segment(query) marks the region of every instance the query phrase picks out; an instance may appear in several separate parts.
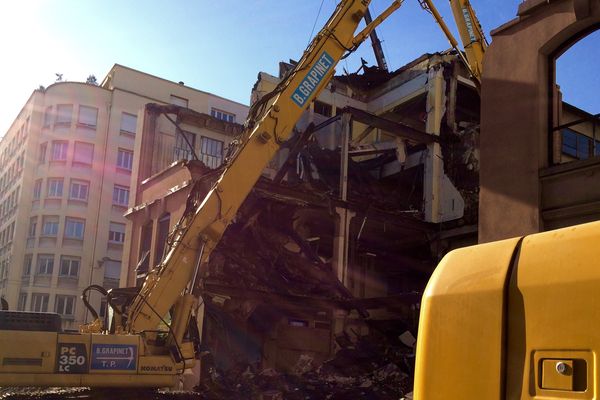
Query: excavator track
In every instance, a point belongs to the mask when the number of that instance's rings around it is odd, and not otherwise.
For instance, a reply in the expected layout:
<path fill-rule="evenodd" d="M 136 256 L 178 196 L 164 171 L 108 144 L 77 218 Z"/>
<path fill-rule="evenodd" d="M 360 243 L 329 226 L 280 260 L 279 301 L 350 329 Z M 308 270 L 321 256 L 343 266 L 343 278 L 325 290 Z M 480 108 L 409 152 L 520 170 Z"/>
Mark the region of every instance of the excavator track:
<path fill-rule="evenodd" d="M 26 387 L 21 387 L 17 388 L 0 388 L 0 400 L 111 400 L 117 398 L 131 400 L 195 400 L 204 399 L 203 394 L 192 392 L 166 392 L 161 390 L 143 389 L 120 389 L 108 388 L 104 389 L 75 387 L 71 388 L 64 388 L 52 387 L 48 388 Z M 115 395 L 118 389 L 118 396 Z"/>

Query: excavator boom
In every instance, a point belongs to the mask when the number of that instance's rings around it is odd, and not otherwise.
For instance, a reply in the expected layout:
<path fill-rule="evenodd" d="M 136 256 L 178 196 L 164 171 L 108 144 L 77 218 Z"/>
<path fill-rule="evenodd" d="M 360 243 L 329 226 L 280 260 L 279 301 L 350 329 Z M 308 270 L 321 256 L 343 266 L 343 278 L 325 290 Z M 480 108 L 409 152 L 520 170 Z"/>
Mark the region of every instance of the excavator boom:
<path fill-rule="evenodd" d="M 0 346 L 0 386 L 171 386 L 181 371 L 192 367 L 195 355 L 194 342 L 185 340 L 196 298 L 193 292 L 194 286 L 211 254 L 265 167 L 292 132 L 301 115 L 333 76 L 335 66 L 345 54 L 352 51 L 369 36 L 373 29 L 402 4 L 402 0 L 396 0 L 380 15 L 355 36 L 355 32 L 367 10 L 369 0 L 342 0 L 324 27 L 309 45 L 297 65 L 272 93 L 266 95 L 254 105 L 250 112 L 241 144 L 225 166 L 218 180 L 203 200 L 196 202 L 192 196 L 186 211 L 169 238 L 170 249 L 162 262 L 150 272 L 140 290 L 120 289 L 114 292 L 91 286 L 86 291 L 94 289 L 105 295 L 114 315 L 108 331 L 93 311 L 96 321 L 82 327 L 81 334 L 61 333 L 59 315 L 39 313 L 0 312 L 0 343 L 13 342 L 15 346 Z"/>
<path fill-rule="evenodd" d="M 452 47 L 456 50 L 470 72 L 472 77 L 479 86 L 481 82 L 481 77 L 483 70 L 483 60 L 488 43 L 474 10 L 468 0 L 449 0 L 455 22 L 459 31 L 465 54 L 464 55 L 459 47 L 457 41 L 452 34 L 432 0 L 419 0 L 422 7 L 426 10 L 431 13 L 450 43 Z"/>

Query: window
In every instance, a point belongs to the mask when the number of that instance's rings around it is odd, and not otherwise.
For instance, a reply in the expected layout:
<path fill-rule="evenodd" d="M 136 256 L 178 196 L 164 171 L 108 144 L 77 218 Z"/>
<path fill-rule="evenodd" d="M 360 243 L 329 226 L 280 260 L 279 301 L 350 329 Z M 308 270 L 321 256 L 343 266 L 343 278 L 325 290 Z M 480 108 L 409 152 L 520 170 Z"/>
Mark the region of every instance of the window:
<path fill-rule="evenodd" d="M 96 127 L 97 121 L 98 109 L 93 107 L 84 106 L 80 106 L 79 111 L 78 124 L 90 127 Z"/>
<path fill-rule="evenodd" d="M 109 231 L 109 242 L 112 243 L 116 243 L 120 244 L 124 243 L 125 235 L 125 224 L 119 223 L 110 222 Z"/>
<path fill-rule="evenodd" d="M 58 198 L 62 197 L 63 193 L 63 178 L 49 178 L 47 182 L 47 197 Z"/>
<path fill-rule="evenodd" d="M 567 128 L 562 130 L 562 152 L 568 155 L 582 160 L 590 157 L 593 144 L 593 140 L 589 137 L 575 131 Z"/>
<path fill-rule="evenodd" d="M 58 105 L 57 107 L 56 122 L 57 127 L 59 125 L 66 126 L 70 126 L 72 117 L 73 106 L 69 104 L 64 104 L 62 105 Z"/>
<path fill-rule="evenodd" d="M 64 233 L 65 238 L 78 239 L 83 239 L 84 237 L 85 224 L 85 220 L 67 217 L 65 220 L 65 235 Z"/>
<path fill-rule="evenodd" d="M 53 143 L 52 141 L 51 161 L 66 161 L 67 157 L 67 154 L 68 142 L 60 141 L 54 141 Z"/>
<path fill-rule="evenodd" d="M 87 165 L 91 165 L 93 160 L 94 146 L 93 144 L 81 142 L 75 142 L 73 160 L 73 164 L 77 163 Z"/>
<path fill-rule="evenodd" d="M 47 143 L 42 143 L 39 148 L 38 161 L 41 164 L 45 163 L 46 159 L 47 145 Z"/>
<path fill-rule="evenodd" d="M 121 265 L 120 261 L 116 260 L 107 260 L 104 264 L 105 271 L 104 272 L 104 277 L 106 278 L 118 280 L 120 279 Z"/>
<path fill-rule="evenodd" d="M 55 304 L 55 312 L 64 316 L 74 316 L 75 302 L 76 297 L 72 296 L 56 295 Z"/>
<path fill-rule="evenodd" d="M 53 269 L 54 256 L 52 255 L 46 255 L 40 254 L 38 257 L 37 274 L 40 275 L 52 275 Z"/>
<path fill-rule="evenodd" d="M 58 231 L 58 217 L 44 217 L 44 220 L 42 230 L 42 235 L 45 236 L 56 236 Z"/>
<path fill-rule="evenodd" d="M 170 222 L 170 213 L 166 213 L 159 218 L 157 228 L 156 234 L 155 249 L 155 262 L 157 263 L 162 260 L 164 256 L 167 239 L 169 234 Z"/>
<path fill-rule="evenodd" d="M 102 299 L 100 304 L 99 313 L 98 311 L 99 317 L 104 318 L 107 314 L 107 303 L 106 299 Z"/>
<path fill-rule="evenodd" d="M 30 310 L 34 312 L 47 312 L 48 310 L 48 305 L 49 295 L 47 294 L 33 293 L 31 299 Z"/>
<path fill-rule="evenodd" d="M 7 241 L 11 243 L 14 237 L 14 234 L 15 222 L 14 222 L 10 224 L 7 229 Z"/>
<path fill-rule="evenodd" d="M 193 150 L 192 150 L 195 146 L 195 140 L 196 136 L 194 133 L 177 130 L 176 137 L 174 152 L 174 161 L 185 159 L 188 160 L 193 160 Z"/>
<path fill-rule="evenodd" d="M 211 168 L 216 168 L 220 166 L 222 162 L 223 154 L 223 142 L 213 139 L 206 137 L 201 137 L 201 161 L 206 165 Z"/>
<path fill-rule="evenodd" d="M 171 95 L 170 98 L 170 103 L 176 105 L 183 107 L 188 107 L 188 100 L 184 98 L 179 97 L 174 95 Z"/>
<path fill-rule="evenodd" d="M 73 200 L 88 201 L 89 186 L 89 182 L 78 180 L 71 180 L 69 192 L 69 199 Z"/>
<path fill-rule="evenodd" d="M 33 200 L 39 200 L 41 195 L 42 183 L 42 179 L 39 179 L 35 181 L 33 191 Z"/>
<path fill-rule="evenodd" d="M 129 188 L 122 186 L 115 185 L 113 191 L 113 204 L 115 205 L 127 207 L 128 206 L 129 198 Z"/>
<path fill-rule="evenodd" d="M 220 110 L 213 108 L 211 110 L 211 116 L 215 117 L 215 118 L 229 122 L 235 122 L 235 114 Z"/>
<path fill-rule="evenodd" d="M 315 100 L 313 105 L 315 114 L 316 113 L 327 117 L 332 117 L 332 106 L 326 103 L 319 101 Z"/>
<path fill-rule="evenodd" d="M 28 276 L 31 274 L 32 260 L 32 256 L 31 254 L 27 254 L 24 256 L 23 269 L 22 276 Z"/>
<path fill-rule="evenodd" d="M 133 156 L 133 152 L 128 150 L 122 149 L 118 149 L 117 166 L 118 168 L 130 171 L 132 170 Z"/>
<path fill-rule="evenodd" d="M 597 69 L 597 62 L 600 46 L 600 30 L 590 30 L 588 35 L 572 37 L 560 45 L 554 52 L 558 57 L 550 60 L 554 65 L 551 69 L 550 77 L 555 79 L 551 86 L 549 99 L 551 103 L 551 119 L 552 123 L 550 148 L 551 160 L 552 164 L 559 164 L 588 159 L 600 155 L 600 125 L 598 95 L 600 88 L 600 81 L 596 79 L 587 79 L 582 77 L 595 76 Z"/>
<path fill-rule="evenodd" d="M 64 277 L 77 278 L 79 273 L 80 263 L 80 258 L 76 257 L 61 256 L 61 262 L 59 272 L 59 277 Z"/>
<path fill-rule="evenodd" d="M 19 296 L 18 300 L 17 309 L 19 311 L 25 311 L 26 309 L 27 297 L 28 297 L 27 293 L 20 293 Z"/>
<path fill-rule="evenodd" d="M 58 216 L 44 216 L 43 218 L 42 235 L 45 236 L 56 236 L 58 232 L 58 228 L 59 222 Z"/>
<path fill-rule="evenodd" d="M 136 130 L 137 120 L 137 116 L 135 115 L 123 112 L 121 116 L 121 121 L 120 128 L 121 132 L 127 132 L 125 133 L 135 134 Z"/>
<path fill-rule="evenodd" d="M 309 327 L 309 321 L 305 320 L 297 319 L 289 319 L 288 322 L 289 326 L 296 327 Z"/>
<path fill-rule="evenodd" d="M 149 262 L 152 239 L 153 227 L 153 221 L 151 220 L 144 225 L 142 227 L 140 234 L 140 247 L 138 255 L 138 262 L 136 268 L 136 274 L 138 278 L 145 275 L 149 270 Z"/>
<path fill-rule="evenodd" d="M 34 237 L 36 236 L 37 226 L 37 217 L 32 217 L 31 219 L 30 217 L 30 222 L 28 230 L 28 237 Z"/>
<path fill-rule="evenodd" d="M 45 111 L 44 118 L 44 127 L 50 127 L 52 124 L 52 106 L 48 106 Z"/>

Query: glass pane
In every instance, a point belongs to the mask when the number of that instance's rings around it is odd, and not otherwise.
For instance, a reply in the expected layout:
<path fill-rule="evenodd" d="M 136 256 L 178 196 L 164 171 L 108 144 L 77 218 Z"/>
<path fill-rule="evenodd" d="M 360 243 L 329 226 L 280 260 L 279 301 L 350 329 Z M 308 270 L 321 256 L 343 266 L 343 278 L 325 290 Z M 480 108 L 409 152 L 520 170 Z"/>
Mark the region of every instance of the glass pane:
<path fill-rule="evenodd" d="M 92 107 L 80 106 L 79 113 L 79 117 L 78 122 L 82 124 L 92 126 L 96 126 L 97 120 L 97 109 Z"/>
<path fill-rule="evenodd" d="M 122 131 L 130 133 L 135 133 L 137 121 L 137 116 L 131 114 L 123 113 L 122 112 L 121 124 L 121 128 L 120 126 L 121 131 Z"/>

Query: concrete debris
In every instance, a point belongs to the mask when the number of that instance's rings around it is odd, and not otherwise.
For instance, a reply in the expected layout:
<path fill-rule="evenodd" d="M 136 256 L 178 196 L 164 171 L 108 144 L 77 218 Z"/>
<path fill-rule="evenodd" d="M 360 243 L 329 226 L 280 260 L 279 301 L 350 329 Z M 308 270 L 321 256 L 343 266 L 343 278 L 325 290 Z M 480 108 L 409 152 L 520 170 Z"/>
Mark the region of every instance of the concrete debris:
<path fill-rule="evenodd" d="M 399 340 L 404 344 L 409 347 L 413 347 L 414 348 L 416 344 L 416 339 L 412 334 L 410 331 L 405 331 L 404 333 L 399 336 Z"/>
<path fill-rule="evenodd" d="M 255 370 L 256 366 L 250 365 L 240 365 L 225 372 L 204 379 L 196 390 L 200 399 L 212 400 L 231 399 L 284 399 L 288 400 L 333 399 L 399 399 L 407 393 L 412 385 L 413 358 L 411 349 L 398 342 L 394 344 L 384 340 L 379 336 L 360 337 L 358 342 L 351 347 L 342 349 L 332 358 L 316 368 L 308 369 L 313 360 L 309 355 L 300 357 L 297 368 L 298 374 L 277 372 L 273 369 Z"/>

